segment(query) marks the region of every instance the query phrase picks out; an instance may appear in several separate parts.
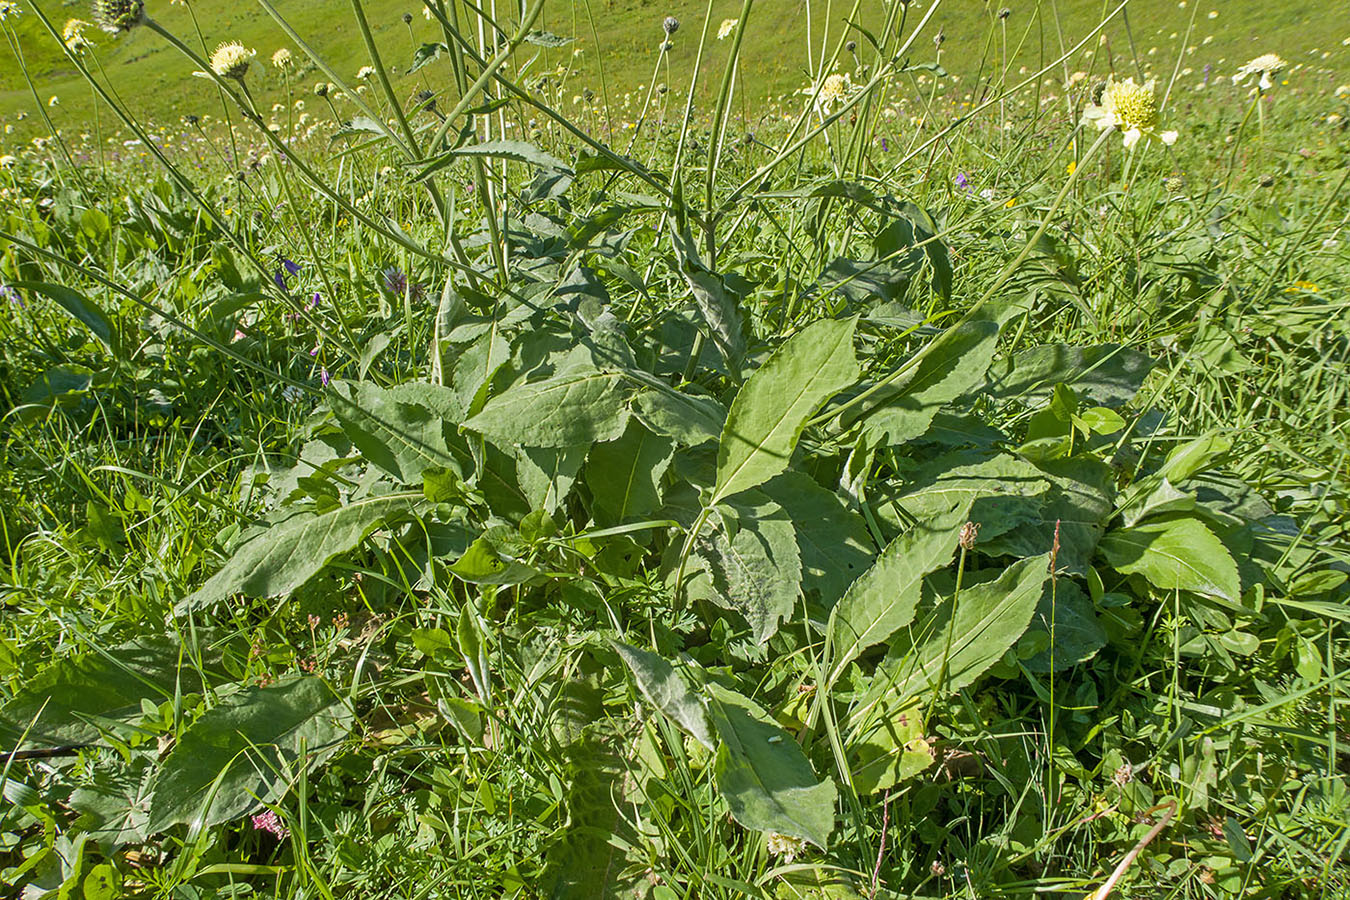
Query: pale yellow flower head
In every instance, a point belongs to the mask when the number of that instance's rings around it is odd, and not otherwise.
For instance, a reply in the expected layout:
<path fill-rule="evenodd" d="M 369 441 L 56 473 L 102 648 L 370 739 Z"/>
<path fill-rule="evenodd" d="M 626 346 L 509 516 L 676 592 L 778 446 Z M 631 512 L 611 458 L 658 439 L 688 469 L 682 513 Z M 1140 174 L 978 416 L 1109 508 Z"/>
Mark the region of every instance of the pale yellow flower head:
<path fill-rule="evenodd" d="M 814 85 L 807 85 L 796 93 L 815 97 L 815 107 L 818 114 L 823 117 L 829 115 L 836 104 L 846 101 L 855 91 L 855 87 L 848 73 L 835 73 L 826 77 L 821 84 L 818 93 Z"/>
<path fill-rule="evenodd" d="M 4 21 L 11 18 L 16 18 L 20 15 L 21 10 L 17 3 L 12 0 L 0 0 L 0 22 Z"/>
<path fill-rule="evenodd" d="M 774 832 L 769 832 L 766 839 L 767 849 L 771 856 L 782 857 L 784 864 L 791 864 L 795 859 L 806 851 L 806 840 Z"/>
<path fill-rule="evenodd" d="M 1268 53 L 1254 58 L 1240 68 L 1232 78 L 1233 84 L 1237 85 L 1248 81 L 1251 77 L 1259 75 L 1259 85 L 1262 90 L 1269 90 L 1273 85 L 1272 75 L 1279 74 L 1287 65 L 1286 61 L 1276 54 Z"/>
<path fill-rule="evenodd" d="M 95 45 L 86 32 L 92 27 L 88 22 L 78 19 L 71 19 L 66 22 L 62 32 L 62 41 L 73 54 L 79 55 Z"/>
<path fill-rule="evenodd" d="M 219 45 L 213 53 L 210 60 L 211 68 L 219 77 L 240 80 L 244 78 L 248 70 L 251 59 L 255 55 L 255 51 L 246 48 L 238 42 L 230 41 Z"/>
<path fill-rule="evenodd" d="M 287 48 L 283 47 L 275 51 L 271 58 L 272 65 L 277 69 L 286 70 L 292 67 L 293 61 L 293 57 L 291 51 Z"/>
<path fill-rule="evenodd" d="M 719 26 L 717 34 L 718 40 L 724 40 L 732 34 L 738 25 L 739 18 L 729 18 L 723 20 Z"/>
<path fill-rule="evenodd" d="M 1177 131 L 1157 131 L 1158 116 L 1157 105 L 1154 93 L 1155 82 L 1150 80 L 1141 85 L 1136 83 L 1133 78 L 1127 78 L 1122 81 L 1109 80 L 1103 90 L 1100 104 L 1092 104 L 1084 111 L 1083 124 L 1094 124 L 1101 130 L 1116 128 L 1123 133 L 1125 148 L 1130 149 L 1143 137 L 1155 138 L 1169 145 L 1174 144 L 1178 136 Z"/>

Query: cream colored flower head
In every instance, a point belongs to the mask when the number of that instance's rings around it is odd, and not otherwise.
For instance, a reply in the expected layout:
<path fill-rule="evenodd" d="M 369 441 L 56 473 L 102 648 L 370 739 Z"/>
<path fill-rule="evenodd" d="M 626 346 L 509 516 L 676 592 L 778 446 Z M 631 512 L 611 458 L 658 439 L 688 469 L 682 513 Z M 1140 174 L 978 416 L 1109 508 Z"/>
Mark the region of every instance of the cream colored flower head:
<path fill-rule="evenodd" d="M 767 849 L 771 856 L 782 857 L 784 864 L 791 864 L 796 858 L 804 853 L 806 849 L 806 840 L 774 832 L 768 832 L 766 841 Z"/>
<path fill-rule="evenodd" d="M 0 0 L 0 22 L 13 18 L 17 18 L 20 14 L 21 10 L 17 3 L 12 0 Z"/>
<path fill-rule="evenodd" d="M 78 19 L 71 19 L 66 22 L 62 32 L 62 41 L 72 54 L 80 55 L 86 50 L 94 46 L 94 42 L 89 37 L 87 32 L 92 26 L 88 22 Z"/>
<path fill-rule="evenodd" d="M 1109 80 L 1102 92 L 1100 103 L 1091 105 L 1085 110 L 1082 120 L 1083 124 L 1094 124 L 1101 130 L 1116 128 L 1123 132 L 1125 148 L 1130 149 L 1143 137 L 1155 138 L 1168 145 L 1174 144 L 1178 136 L 1177 131 L 1158 131 L 1157 126 L 1157 105 L 1154 93 L 1155 82 L 1150 80 L 1141 85 L 1136 83 L 1133 78 L 1127 78 L 1122 81 Z"/>
<path fill-rule="evenodd" d="M 1280 73 L 1287 65 L 1286 61 L 1277 55 L 1268 53 L 1257 57 L 1251 60 L 1239 69 L 1237 73 L 1231 77 L 1234 85 L 1244 83 L 1254 76 L 1259 76 L 1259 85 L 1262 90 L 1269 90 L 1274 84 L 1271 76 Z"/>
<path fill-rule="evenodd" d="M 823 117 L 829 115 L 836 104 L 846 101 L 857 90 L 848 73 L 835 73 L 826 77 L 821 84 L 818 93 L 813 85 L 808 85 L 796 93 L 815 97 L 815 105 L 817 113 Z"/>
<path fill-rule="evenodd" d="M 245 48 L 242 44 L 233 41 L 220 44 L 213 53 L 210 59 L 211 69 L 220 77 L 233 79 L 242 81 L 248 70 L 251 59 L 255 56 L 255 51 Z"/>
<path fill-rule="evenodd" d="M 375 75 L 375 69 L 371 66 L 364 66 L 359 69 L 357 76 L 358 80 L 367 80 L 371 78 Z"/>
<path fill-rule="evenodd" d="M 271 58 L 271 62 L 274 67 L 281 70 L 288 70 L 293 65 L 293 57 L 291 51 L 287 48 L 283 47 L 275 51 Z"/>
<path fill-rule="evenodd" d="M 732 34 L 738 25 L 739 18 L 729 18 L 723 20 L 719 26 L 717 34 L 718 40 L 724 40 Z"/>

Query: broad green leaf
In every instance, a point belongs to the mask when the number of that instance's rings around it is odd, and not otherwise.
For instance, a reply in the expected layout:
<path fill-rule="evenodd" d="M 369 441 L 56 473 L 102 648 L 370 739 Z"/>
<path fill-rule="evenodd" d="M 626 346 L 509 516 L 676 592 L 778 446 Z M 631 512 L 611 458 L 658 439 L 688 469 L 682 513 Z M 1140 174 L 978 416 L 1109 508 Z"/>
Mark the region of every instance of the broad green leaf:
<path fill-rule="evenodd" d="M 488 401 L 479 413 L 465 422 L 463 427 L 508 446 L 515 445 L 534 447 L 572 447 L 619 438 L 626 424 L 627 413 L 624 407 L 623 376 L 591 369 L 566 372 L 541 381 L 516 385 Z"/>
<path fill-rule="evenodd" d="M 286 795 L 302 768 L 315 769 L 340 748 L 355 719 L 349 704 L 317 677 L 301 677 L 264 688 L 246 688 L 225 698 L 186 729 L 162 765 L 154 793 L 147 830 L 153 834 L 179 823 L 198 823 L 206 827 L 236 819 Z"/>
<path fill-rule="evenodd" d="M 1095 459 L 1074 457 L 1046 462 L 1039 467 L 1051 483 L 1050 489 L 1016 527 L 997 534 L 981 531 L 976 548 L 990 556 L 1008 555 L 1022 557 L 1041 554 L 1052 548 L 1058 539 L 1059 548 L 1055 558 L 1056 571 L 1079 575 L 1086 574 L 1108 520 L 1112 517 L 1115 472 L 1111 467 Z"/>
<path fill-rule="evenodd" d="M 1154 586 L 1163 590 L 1188 590 L 1236 602 L 1242 594 L 1237 564 L 1223 542 L 1198 519 L 1186 517 L 1160 521 L 1148 521 L 1126 528 L 1114 529 L 1103 536 L 1099 544 L 1100 551 L 1113 568 L 1124 574 L 1140 574 Z"/>
<path fill-rule="evenodd" d="M 1061 344 L 1050 344 L 1017 353 L 1010 358 L 997 361 L 991 366 L 986 390 L 995 398 L 1029 403 L 1046 401 L 1057 384 L 1064 384 L 1083 397 L 1107 406 L 1118 407 L 1133 399 L 1155 362 L 1143 353 L 1115 344 L 1107 344 L 1084 347 Z"/>
<path fill-rule="evenodd" d="M 1049 636 L 1049 646 L 1022 662 L 1028 670 L 1039 673 L 1059 672 L 1090 659 L 1106 644 L 1107 636 L 1097 617 L 1091 601 L 1074 581 L 1062 578 L 1054 581 L 1053 592 L 1048 584 L 1042 595 L 1034 614 L 1030 631 L 1040 631 Z"/>
<path fill-rule="evenodd" d="M 863 518 L 846 507 L 840 498 L 803 473 L 788 470 L 762 485 L 763 493 L 783 507 L 793 524 L 802 563 L 802 585 L 805 590 L 818 590 L 822 604 L 832 605 L 871 564 L 874 556 L 872 540 Z"/>
<path fill-rule="evenodd" d="M 240 593 L 250 597 L 285 596 L 308 581 L 335 557 L 351 550 L 388 519 L 414 510 L 417 499 L 405 495 L 376 497 L 360 501 L 316 515 L 305 512 L 296 513 L 255 535 L 237 548 L 224 566 L 196 591 L 178 604 L 175 612 L 180 615 L 212 606 Z"/>
<path fill-rule="evenodd" d="M 82 814 L 77 825 L 99 843 L 118 847 L 130 844 L 142 844 L 150 837 L 147 828 L 155 783 L 156 767 L 148 763 L 138 767 L 124 767 L 113 772 L 102 766 L 95 769 L 93 777 L 71 793 L 69 805 Z"/>
<path fill-rule="evenodd" d="M 661 501 L 661 480 L 672 459 L 673 443 L 671 439 L 655 435 L 634 418 L 629 423 L 623 436 L 617 440 L 595 446 L 590 453 L 586 468 L 586 479 L 597 505 L 618 522 L 631 517 L 645 515 L 658 507 Z"/>
<path fill-rule="evenodd" d="M 551 512 L 557 511 L 570 492 L 591 448 L 585 445 L 567 448 L 521 447 L 516 454 L 516 467 L 517 479 L 522 492 L 533 509 Z M 600 444 L 596 449 L 606 447 L 610 444 Z"/>
<path fill-rule="evenodd" d="M 451 370 L 451 384 L 466 415 L 476 414 L 486 402 L 488 389 L 495 374 L 511 359 L 511 347 L 506 338 L 494 327 L 489 327 L 487 331 L 479 335 L 461 354 L 456 360 Z"/>
<path fill-rule="evenodd" d="M 571 168 L 557 158 L 528 142 L 511 140 L 497 140 L 480 143 L 470 144 L 451 151 L 449 155 L 453 157 L 482 157 L 501 158 L 536 166 L 545 169 L 565 173 L 571 173 Z"/>
<path fill-rule="evenodd" d="M 12 698 L 0 708 L 0 750 L 63 746 L 97 742 L 101 735 L 99 720 L 115 721 L 140 716 L 142 700 L 158 704 L 173 697 L 177 689 L 186 694 L 202 691 L 201 675 L 183 660 L 181 646 L 165 638 L 147 637 L 100 652 L 92 652 L 60 658 L 20 686 Z M 26 730 L 28 735 L 21 748 L 18 742 Z"/>
<path fill-rule="evenodd" d="M 467 461 L 467 450 L 455 452 L 447 442 L 446 427 L 455 425 L 461 417 L 459 398 L 448 388 L 430 384 L 408 384 L 387 390 L 366 382 L 333 381 L 330 403 L 347 436 L 367 460 L 405 484 L 421 483 L 423 474 L 427 469 L 448 468 L 463 477 Z"/>
<path fill-rule="evenodd" d="M 895 636 L 887 656 L 873 676 L 864 701 L 860 703 L 850 731 L 855 737 L 870 733 L 876 721 L 887 718 L 912 702 L 934 692 L 949 693 L 970 685 L 1021 637 L 1031 620 L 1047 579 L 1049 554 L 1018 561 L 995 580 L 964 587 L 954 605 L 952 597 L 944 599 L 931 614 Z M 942 680 L 945 659 L 946 677 Z"/>
<path fill-rule="evenodd" d="M 797 741 L 754 702 L 712 681 L 704 689 L 709 698 L 708 708 L 719 742 L 713 770 L 718 788 L 729 804 L 733 818 L 744 827 L 758 831 L 773 832 L 807 840 L 824 850 L 835 823 L 836 788 L 832 780 L 819 781 Z"/>
<path fill-rule="evenodd" d="M 74 318 L 82 324 L 115 356 L 121 356 L 121 348 L 115 326 L 102 309 L 78 292 L 63 285 L 38 282 L 19 281 L 10 283 L 10 287 L 33 292 L 46 296 L 55 302 Z"/>
<path fill-rule="evenodd" d="M 849 748 L 853 787 L 863 796 L 886 790 L 924 771 L 933 764 L 935 757 L 933 747 L 927 740 L 921 700 L 916 699 L 875 722 L 873 728 Z"/>
<path fill-rule="evenodd" d="M 847 665 L 868 648 L 885 640 L 912 620 L 920 596 L 923 576 L 949 563 L 958 546 L 958 538 L 970 507 L 969 499 L 939 518 L 920 522 L 889 543 L 873 565 L 852 584 L 834 609 L 830 622 L 830 637 L 833 650 L 827 683 L 833 684 Z"/>
<path fill-rule="evenodd" d="M 911 473 L 909 484 L 893 494 L 877 492 L 875 508 L 877 516 L 900 532 L 908 521 L 924 522 L 939 517 L 961 504 L 970 503 L 969 519 L 981 526 L 979 539 L 985 541 L 1038 518 L 1043 498 L 1051 487 L 1047 475 L 1027 461 L 1009 453 L 980 451 L 961 451 L 934 458 Z"/>
<path fill-rule="evenodd" d="M 503 557 L 492 542 L 480 536 L 453 565 L 449 566 L 449 571 L 462 580 L 474 584 L 512 585 L 525 583 L 539 574 L 537 569 L 515 560 Z"/>
<path fill-rule="evenodd" d="M 691 291 L 708 333 L 730 372 L 738 374 L 745 349 L 742 314 L 734 294 L 728 290 L 722 277 L 702 261 L 694 241 L 689 235 L 676 229 L 672 220 L 672 243 L 679 271 Z"/>
<path fill-rule="evenodd" d="M 714 749 L 712 731 L 704 704 L 690 682 L 688 675 L 658 654 L 636 648 L 620 642 L 611 643 L 632 673 L 639 688 L 648 701 L 690 735 L 710 750 Z"/>
<path fill-rule="evenodd" d="M 709 581 L 690 588 L 691 594 L 739 613 L 748 621 L 754 642 L 762 644 L 777 631 L 780 620 L 791 615 L 799 595 L 802 576 L 800 556 L 792 522 L 781 507 L 763 497 L 764 503 L 734 507 L 740 526 L 729 530 L 724 523 L 696 542 L 697 553 L 708 569 Z"/>
<path fill-rule="evenodd" d="M 695 446 L 720 437 L 726 422 L 726 410 L 712 398 L 695 396 L 668 390 L 649 390 L 639 394 L 635 401 L 635 414 L 652 432 L 672 438 L 683 446 Z"/>
<path fill-rule="evenodd" d="M 735 397 L 722 434 L 712 506 L 736 493 L 760 485 L 787 468 L 805 423 L 828 399 L 855 382 L 860 372 L 852 344 L 857 319 L 817 321 L 789 339 L 747 381 Z"/>

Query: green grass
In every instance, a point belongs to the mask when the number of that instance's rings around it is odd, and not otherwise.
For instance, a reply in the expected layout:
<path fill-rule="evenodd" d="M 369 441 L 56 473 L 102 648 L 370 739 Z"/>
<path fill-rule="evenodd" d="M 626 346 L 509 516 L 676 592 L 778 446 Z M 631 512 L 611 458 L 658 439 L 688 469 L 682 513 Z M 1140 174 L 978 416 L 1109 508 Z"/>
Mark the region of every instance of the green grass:
<path fill-rule="evenodd" d="M 948 3 L 916 39 L 910 65 L 930 63 L 939 23 L 950 82 L 921 67 L 899 72 L 826 125 L 792 92 L 807 80 L 804 15 L 755 6 L 724 135 L 713 120 L 730 42 L 712 42 L 692 118 L 682 116 L 701 10 L 609 7 L 570 7 L 547 7 L 537 26 L 578 40 L 522 72 L 536 47 L 520 47 L 503 77 L 528 91 L 431 139 L 460 97 L 449 58 L 412 77 L 436 93 L 437 111 L 417 110 L 393 78 L 417 148 L 369 123 L 338 134 L 357 106 L 313 97 L 304 71 L 297 110 L 265 58 L 282 42 L 259 8 L 199 9 L 207 45 L 235 37 L 260 50 L 246 81 L 260 108 L 254 121 L 146 26 L 99 54 L 123 114 L 163 141 L 159 160 L 105 106 L 90 120 L 89 91 L 38 39 L 32 12 L 18 20 L 30 75 L 68 142 L 18 147 L 0 180 L 0 752 L 0 849 L 0 880 L 36 896 L 141 897 L 1084 897 L 1156 827 L 1112 897 L 1323 898 L 1350 894 L 1345 681 L 1350 560 L 1350 140 L 1344 38 L 1296 6 L 1200 5 L 1193 57 L 1167 39 L 1195 9 L 1140 3 L 1109 29 L 1111 58 L 1078 56 L 1044 82 L 1004 94 L 985 40 L 1003 41 L 996 8 Z M 1158 124 L 1181 132 L 1173 148 L 1078 126 L 1097 77 L 1149 67 L 1160 77 L 1189 66 Z M 1069 2 L 1010 15 L 1011 77 L 1094 29 L 1103 9 Z M 346 5 L 280 4 L 337 72 L 367 64 Z M 634 135 L 623 94 L 649 82 L 662 16 L 684 20 L 657 80 L 673 87 Z M 1299 63 L 1258 109 L 1227 77 L 1237 62 L 1271 50 Z M 412 45 L 393 5 L 365 6 L 387 62 L 405 64 Z M 451 158 L 460 125 L 533 143 Z M 151 10 L 195 46 L 185 9 Z M 360 100 L 396 120 L 375 77 Z M 577 70 L 544 86 L 532 79 L 569 59 Z M 967 96 L 979 71 L 991 94 L 973 110 Z M 819 6 L 835 41 L 844 14 Z M 878 34 L 880 6 L 859 18 Z"/>

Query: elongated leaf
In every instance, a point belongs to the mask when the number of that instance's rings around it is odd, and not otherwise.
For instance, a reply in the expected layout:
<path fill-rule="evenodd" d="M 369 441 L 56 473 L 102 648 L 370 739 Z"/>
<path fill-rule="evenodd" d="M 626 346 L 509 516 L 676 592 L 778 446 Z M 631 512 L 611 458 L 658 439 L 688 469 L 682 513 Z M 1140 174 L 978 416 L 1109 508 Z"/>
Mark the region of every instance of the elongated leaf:
<path fill-rule="evenodd" d="M 611 643 L 632 673 L 639 688 L 648 701 L 694 738 L 710 750 L 714 749 L 713 736 L 706 709 L 685 673 L 657 654 L 618 642 Z"/>
<path fill-rule="evenodd" d="M 78 292 L 63 285 L 35 282 L 20 281 L 9 283 L 12 287 L 41 294 L 53 300 L 75 319 L 83 324 L 115 357 L 122 354 L 116 330 L 111 320 L 98 306 Z"/>
<path fill-rule="evenodd" d="M 1106 644 L 1107 636 L 1096 614 L 1090 599 L 1076 583 L 1067 579 L 1057 579 L 1053 592 L 1047 588 L 1043 593 L 1033 618 L 1031 629 L 1044 632 L 1050 639 L 1047 647 L 1024 661 L 1025 668 L 1038 673 L 1058 672 L 1090 659 Z"/>
<path fill-rule="evenodd" d="M 538 447 L 573 447 L 618 438 L 623 432 L 627 417 L 625 408 L 622 375 L 594 370 L 581 370 L 563 373 L 541 381 L 514 386 L 488 402 L 479 413 L 463 424 L 465 428 L 505 444 Z"/>
<path fill-rule="evenodd" d="M 853 583 L 835 608 L 831 619 L 830 636 L 834 652 L 828 682 L 833 683 L 848 665 L 866 649 L 886 639 L 912 620 L 920 596 L 923 576 L 950 562 L 957 547 L 957 540 L 972 502 L 967 500 L 942 517 L 918 524 L 892 541 L 882 552 L 874 564 Z"/>
<path fill-rule="evenodd" d="M 298 588 L 316 574 L 333 558 L 352 549 L 389 518 L 413 510 L 417 501 L 404 495 L 368 499 L 318 515 L 298 513 L 263 531 L 236 549 L 230 560 L 198 590 L 177 605 L 176 611 L 179 615 L 209 607 L 239 593 L 252 597 L 283 596 Z"/>
<path fill-rule="evenodd" d="M 452 151 L 450 155 L 458 157 L 486 157 L 503 158 L 536 166 L 545 169 L 571 174 L 572 169 L 560 160 L 528 142 L 509 140 L 499 140 L 474 144 L 470 144 Z"/>
<path fill-rule="evenodd" d="M 1000 399 L 1015 399 L 1024 402 L 1047 401 L 1056 385 L 1062 384 L 1073 389 L 1080 397 L 1109 406 L 1120 406 L 1132 399 L 1154 365 L 1154 361 L 1143 353 L 1115 344 L 1082 347 L 1062 344 L 1050 344 L 1021 352 L 992 364 L 985 391 Z"/>
<path fill-rule="evenodd" d="M 864 739 L 876 723 L 935 689 L 948 693 L 970 685 L 1026 632 L 1048 577 L 1048 554 L 1022 560 L 1007 569 L 998 579 L 962 589 L 953 611 L 953 599 L 947 598 L 928 616 L 894 638 L 888 655 L 875 673 L 864 702 L 860 704 L 851 730 L 855 737 Z M 939 684 L 946 659 L 946 678 Z"/>
<path fill-rule="evenodd" d="M 691 237 L 676 230 L 672 224 L 672 242 L 679 270 L 690 290 L 710 336 L 730 372 L 738 373 L 745 350 L 742 314 L 733 294 L 729 292 L 721 276 L 702 261 Z"/>
<path fill-rule="evenodd" d="M 855 382 L 860 372 L 852 344 L 856 320 L 820 320 L 787 340 L 747 381 L 734 400 L 723 431 L 719 450 L 716 486 L 713 493 L 713 505 L 731 495 L 763 483 L 786 469 L 806 422 L 829 398 Z"/>
<path fill-rule="evenodd" d="M 333 381 L 330 403 L 346 434 L 367 460 L 405 484 L 420 483 L 425 470 L 445 467 L 462 476 L 467 462 L 467 448 L 454 453 L 446 438 L 446 426 L 456 424 L 461 416 L 458 396 L 448 388 L 430 384 L 406 384 L 388 391 L 370 383 Z"/>
<path fill-rule="evenodd" d="M 935 757 L 933 748 L 927 739 L 921 701 L 916 699 L 901 708 L 888 710 L 887 714 L 867 733 L 866 738 L 850 748 L 851 776 L 854 788 L 862 795 L 873 794 L 886 790 L 922 772 L 933 764 Z"/>
<path fill-rule="evenodd" d="M 1206 525 L 1196 518 L 1186 517 L 1162 521 L 1149 521 L 1126 528 L 1112 530 L 1102 537 L 1098 548 L 1114 569 L 1125 574 L 1140 574 L 1156 587 L 1165 590 L 1189 590 L 1236 602 L 1242 592 L 1237 565 L 1228 549 Z"/>
<path fill-rule="evenodd" d="M 654 434 L 633 418 L 621 439 L 595 446 L 587 463 L 586 479 L 597 505 L 616 520 L 621 521 L 628 517 L 645 515 L 658 507 L 661 500 L 660 482 L 672 458 L 673 440 Z"/>
<path fill-rule="evenodd" d="M 339 749 L 355 718 L 347 702 L 316 677 L 303 677 L 262 688 L 248 688 L 229 696 L 194 722 L 182 735 L 162 765 L 154 794 L 147 831 L 155 834 L 175 824 L 198 822 L 207 827 L 235 819 L 283 797 L 302 768 L 314 769 Z"/>
<path fill-rule="evenodd" d="M 880 502 L 875 509 L 879 517 L 894 524 L 898 532 L 903 526 L 897 508 L 911 520 L 922 522 L 941 516 L 958 505 L 971 501 L 969 518 L 981 526 L 979 538 L 984 541 L 1039 518 L 1043 498 L 1051 487 L 1047 475 L 1025 460 L 1007 453 L 979 451 L 960 451 L 935 458 L 913 471 L 911 484 L 902 490 L 892 503 Z"/>
<path fill-rule="evenodd" d="M 832 780 L 819 781 L 797 741 L 753 701 L 712 681 L 704 689 L 709 698 L 709 713 L 720 741 L 713 769 L 718 787 L 737 822 L 747 828 L 805 839 L 824 849 L 834 825 L 836 789 Z"/>
<path fill-rule="evenodd" d="M 109 649 L 106 653 L 88 653 L 59 659 L 21 687 L 0 710 L 0 751 L 90 743 L 98 740 L 101 733 L 97 723 L 101 720 L 115 721 L 140 715 L 143 699 L 157 704 L 174 696 L 176 688 L 187 694 L 202 690 L 201 676 L 194 668 L 182 665 L 180 646 L 166 639 L 147 637 Z M 27 729 L 28 735 L 21 748 L 17 743 Z"/>

